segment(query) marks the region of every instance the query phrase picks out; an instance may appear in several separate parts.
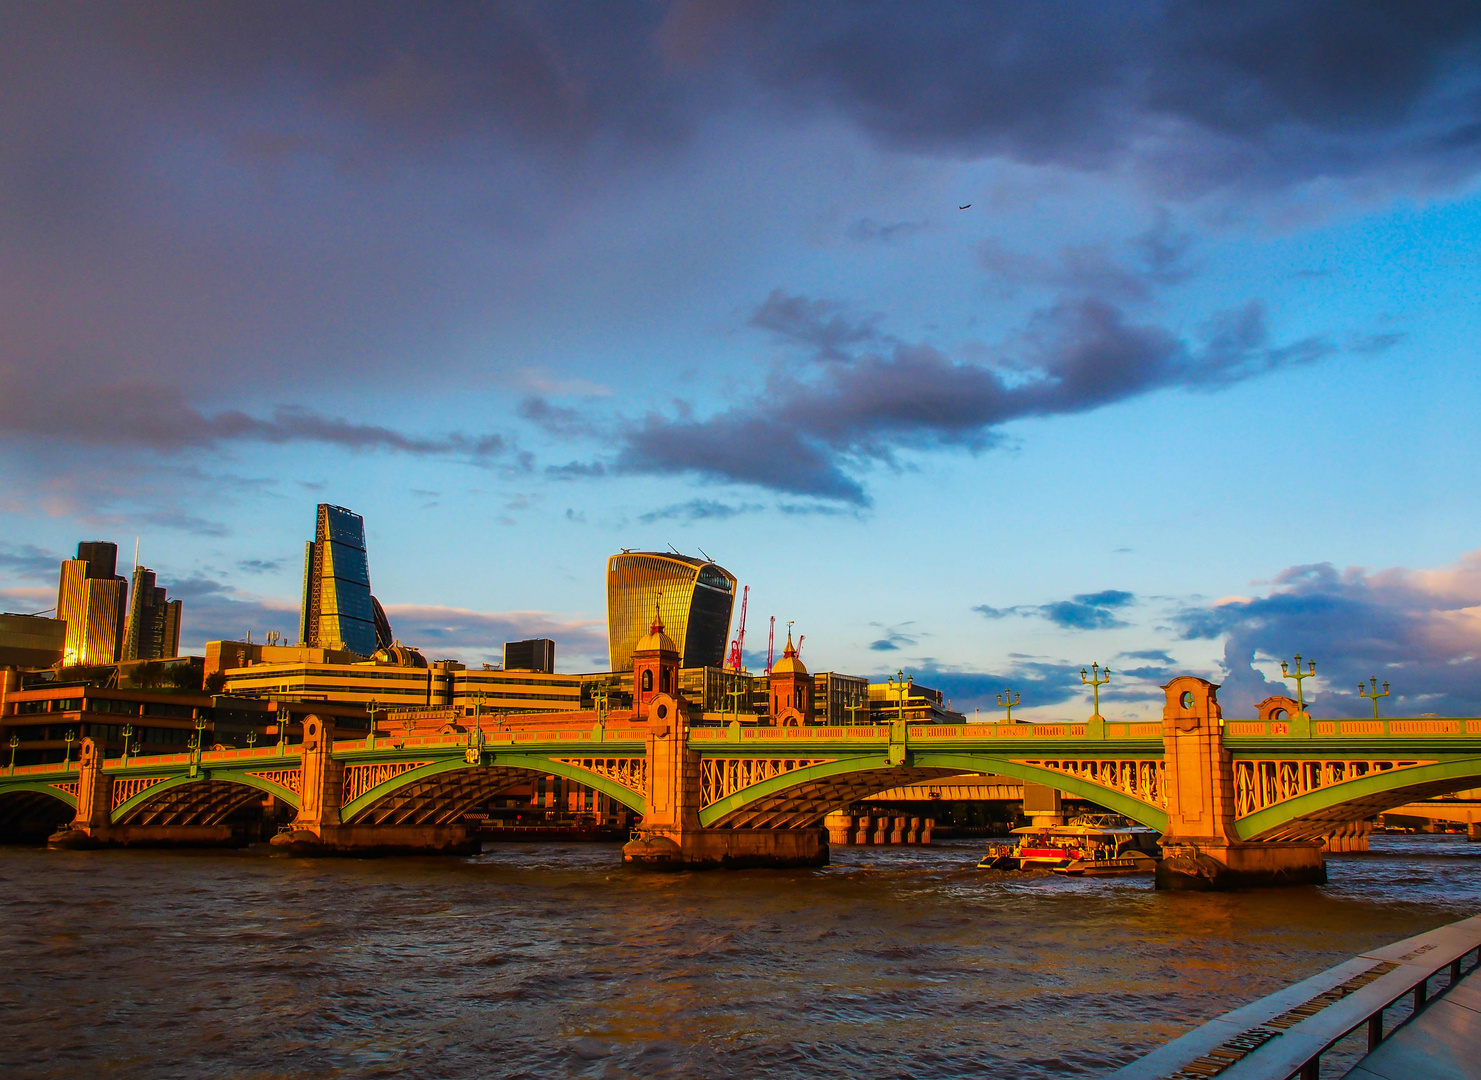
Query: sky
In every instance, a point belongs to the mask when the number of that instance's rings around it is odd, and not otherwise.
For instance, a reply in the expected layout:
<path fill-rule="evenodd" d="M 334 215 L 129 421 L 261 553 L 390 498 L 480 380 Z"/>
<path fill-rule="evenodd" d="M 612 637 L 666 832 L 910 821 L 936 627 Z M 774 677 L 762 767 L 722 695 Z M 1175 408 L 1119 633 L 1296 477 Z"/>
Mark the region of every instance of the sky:
<path fill-rule="evenodd" d="M 771 616 L 803 635 L 810 669 L 914 676 L 974 719 L 993 719 L 1007 687 L 1027 720 L 1088 716 L 1083 666 L 1110 666 L 1103 715 L 1157 717 L 1168 677 L 1192 673 L 1217 681 L 1227 716 L 1251 715 L 1297 652 L 1318 666 L 1305 688 L 1314 716 L 1370 715 L 1355 683 L 1389 682 L 1388 715 L 1481 715 L 1481 370 L 1481 9 L 1473 3 L 787 3 L 264 3 L 12 4 L 0 7 L 0 608 L 36 612 L 55 604 L 58 563 L 83 539 L 113 539 L 184 602 L 182 648 L 274 630 L 296 637 L 302 555 L 321 501 L 365 516 L 372 584 L 399 638 L 436 658 L 495 661 L 509 638 L 554 636 L 561 671 L 606 668 L 604 559 L 622 548 L 706 552 L 751 588 L 745 653 L 759 671 Z"/>

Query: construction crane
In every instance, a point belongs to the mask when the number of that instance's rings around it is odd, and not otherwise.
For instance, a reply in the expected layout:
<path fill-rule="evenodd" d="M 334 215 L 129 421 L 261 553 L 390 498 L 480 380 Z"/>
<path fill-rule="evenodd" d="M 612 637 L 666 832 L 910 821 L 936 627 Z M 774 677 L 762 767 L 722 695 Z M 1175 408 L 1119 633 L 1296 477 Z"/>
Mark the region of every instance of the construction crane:
<path fill-rule="evenodd" d="M 749 586 L 744 587 L 742 605 L 740 613 L 737 636 L 731 643 L 726 666 L 733 671 L 739 672 L 743 667 L 743 654 Z"/>
<path fill-rule="evenodd" d="M 768 639 L 768 650 L 765 674 L 770 676 L 774 657 L 774 636 L 776 617 L 772 616 L 770 619 L 770 629 Z"/>

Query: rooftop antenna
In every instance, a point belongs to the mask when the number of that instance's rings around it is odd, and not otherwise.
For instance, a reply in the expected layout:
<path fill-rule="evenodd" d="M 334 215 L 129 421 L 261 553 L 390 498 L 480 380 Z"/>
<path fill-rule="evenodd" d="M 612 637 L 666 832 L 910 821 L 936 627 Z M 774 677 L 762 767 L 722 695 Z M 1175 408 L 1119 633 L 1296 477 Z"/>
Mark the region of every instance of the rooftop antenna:
<path fill-rule="evenodd" d="M 703 548 L 697 546 L 697 549 L 707 562 L 714 562 L 714 560 L 705 552 Z"/>
<path fill-rule="evenodd" d="M 136 572 L 139 562 L 139 554 L 140 538 L 137 534 L 133 560 L 133 568 Z"/>
<path fill-rule="evenodd" d="M 770 620 L 770 627 L 768 639 L 768 653 L 765 674 L 770 675 L 774 659 L 774 636 L 776 617 L 771 615 Z"/>

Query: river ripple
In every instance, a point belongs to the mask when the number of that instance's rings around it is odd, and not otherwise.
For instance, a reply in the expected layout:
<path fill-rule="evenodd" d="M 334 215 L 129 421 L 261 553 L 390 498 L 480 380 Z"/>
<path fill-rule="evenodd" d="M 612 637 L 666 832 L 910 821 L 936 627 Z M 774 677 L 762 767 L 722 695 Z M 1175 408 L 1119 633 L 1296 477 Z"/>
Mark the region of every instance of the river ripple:
<path fill-rule="evenodd" d="M 949 842 L 927 849 L 839 848 L 825 870 L 647 874 L 622 869 L 615 845 L 500 846 L 474 859 L 304 860 L 267 851 L 63 853 L 0 848 L 0 1034 L 7 1077 L 359 1077 L 1056 1077 L 1100 1075 L 1214 1015 L 1381 944 L 1481 911 L 1481 846 L 1446 836 L 1380 837 L 1374 854 L 1333 857 L 1329 886 L 1221 894 L 1157 894 L 1147 879 L 1072 880 L 971 870 L 981 843 Z"/>

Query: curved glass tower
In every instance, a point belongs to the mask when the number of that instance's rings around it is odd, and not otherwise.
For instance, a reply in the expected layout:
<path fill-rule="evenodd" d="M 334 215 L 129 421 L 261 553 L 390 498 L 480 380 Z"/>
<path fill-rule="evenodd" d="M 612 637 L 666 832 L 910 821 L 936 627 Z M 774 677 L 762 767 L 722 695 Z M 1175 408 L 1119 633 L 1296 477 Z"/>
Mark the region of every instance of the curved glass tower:
<path fill-rule="evenodd" d="M 374 603 L 369 586 L 363 518 L 347 509 L 329 504 L 318 504 L 316 539 L 306 543 L 303 597 L 301 611 L 300 642 L 318 648 L 350 651 L 368 657 L 379 647 Z"/>
<path fill-rule="evenodd" d="M 682 646 L 682 667 L 722 666 L 726 653 L 736 580 L 728 571 L 707 560 L 670 553 L 626 552 L 609 557 L 607 572 L 607 605 L 609 629 L 609 661 L 613 672 L 632 669 L 632 652 L 638 640 L 648 633 L 657 601 L 667 635 Z"/>

